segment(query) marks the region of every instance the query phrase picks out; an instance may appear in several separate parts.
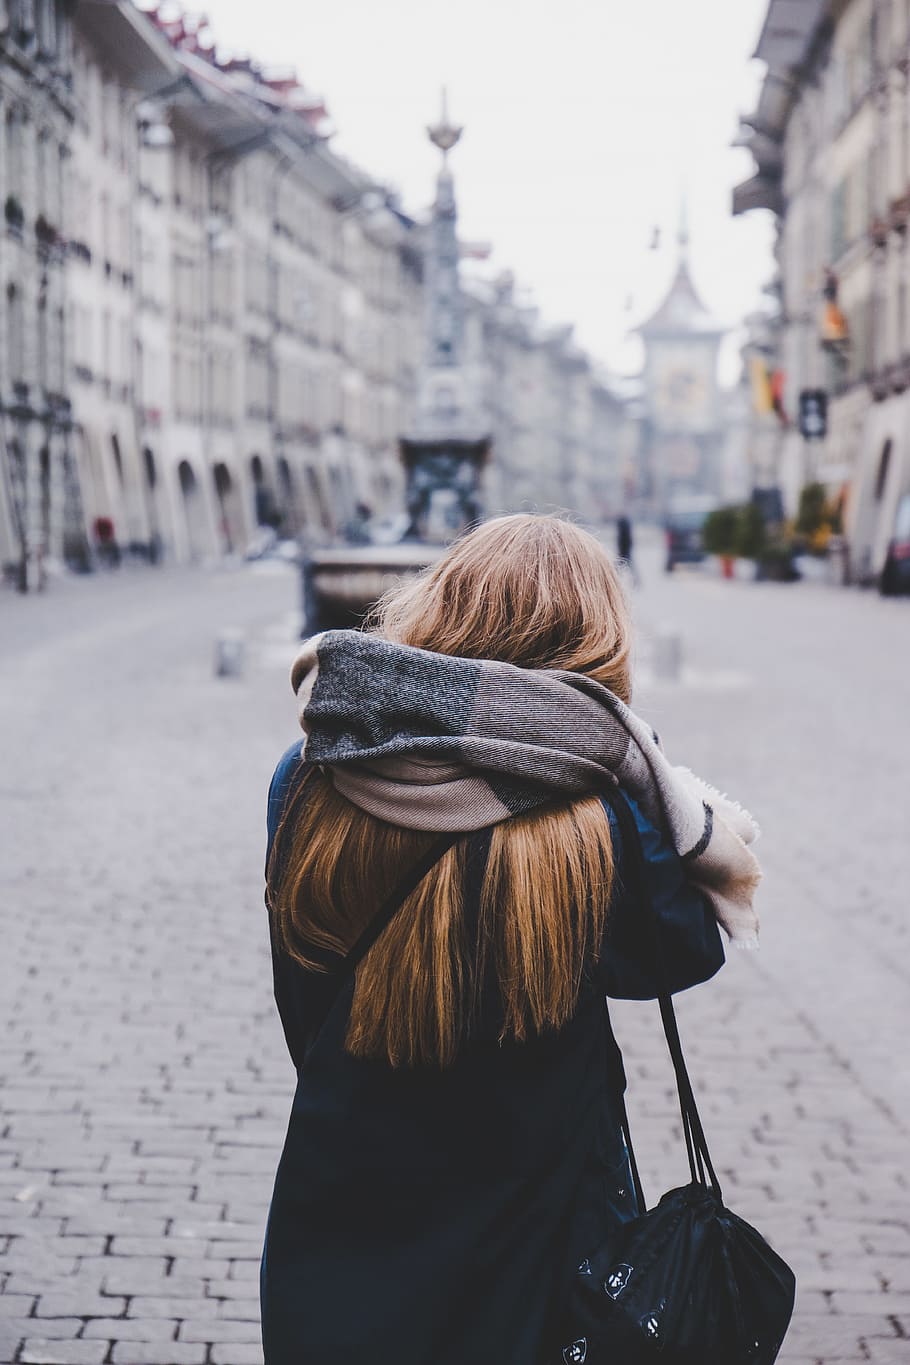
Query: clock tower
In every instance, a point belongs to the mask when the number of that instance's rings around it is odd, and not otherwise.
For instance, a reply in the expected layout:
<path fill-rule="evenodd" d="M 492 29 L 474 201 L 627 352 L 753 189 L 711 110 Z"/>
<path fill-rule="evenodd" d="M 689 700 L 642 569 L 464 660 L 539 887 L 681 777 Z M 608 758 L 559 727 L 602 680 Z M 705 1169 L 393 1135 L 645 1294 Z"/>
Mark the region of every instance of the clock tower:
<path fill-rule="evenodd" d="M 657 311 L 637 329 L 646 350 L 643 376 L 644 420 L 640 496 L 657 514 L 663 514 L 674 497 L 718 494 L 720 486 L 720 461 L 723 436 L 722 408 L 717 376 L 719 347 L 726 329 L 710 316 L 697 293 L 689 269 L 688 232 L 683 214 L 678 237 L 678 264 L 671 288 Z"/>

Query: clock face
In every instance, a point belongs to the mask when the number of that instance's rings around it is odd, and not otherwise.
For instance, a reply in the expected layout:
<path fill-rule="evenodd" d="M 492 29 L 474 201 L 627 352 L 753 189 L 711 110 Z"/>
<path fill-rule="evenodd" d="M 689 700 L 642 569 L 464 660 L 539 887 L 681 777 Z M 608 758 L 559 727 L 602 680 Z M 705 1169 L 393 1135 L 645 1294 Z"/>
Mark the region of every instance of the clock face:
<path fill-rule="evenodd" d="M 714 353 L 703 355 L 694 348 L 680 348 L 658 353 L 653 357 L 652 406 L 656 425 L 667 430 L 690 431 L 704 430 L 711 427 Z"/>

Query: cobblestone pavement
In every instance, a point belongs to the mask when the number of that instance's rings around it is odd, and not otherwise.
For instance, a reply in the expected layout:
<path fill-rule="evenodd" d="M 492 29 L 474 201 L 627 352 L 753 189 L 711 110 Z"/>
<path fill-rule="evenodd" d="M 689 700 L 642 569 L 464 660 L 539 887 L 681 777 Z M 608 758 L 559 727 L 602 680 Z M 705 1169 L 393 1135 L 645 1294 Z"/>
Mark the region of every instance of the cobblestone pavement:
<path fill-rule="evenodd" d="M 42 600 L 0 599 L 0 935 L 0 1364 L 245 1365 L 259 1361 L 256 1271 L 267 1203 L 291 1098 L 292 1078 L 271 1000 L 261 889 L 265 787 L 277 755 L 296 734 L 286 669 L 293 646 L 295 583 L 286 570 L 142 573 L 63 583 Z M 782 1362 L 910 1362 L 910 1199 L 906 1162 L 910 1124 L 907 801 L 910 604 L 818 587 L 723 583 L 695 573 L 664 579 L 646 556 L 645 585 L 635 600 L 644 635 L 639 702 L 669 749 L 751 807 L 764 826 L 763 952 L 734 955 L 716 981 L 682 999 L 679 1013 L 706 1125 L 731 1205 L 760 1226 L 800 1273 L 799 1306 Z M 633 1121 L 648 1187 L 655 1192 L 683 1177 L 668 1066 L 654 1006 L 620 1006 L 616 1026 L 626 1046 Z M 212 676 L 213 637 L 228 624 L 247 632 L 247 669 L 239 681 Z M 665 629 L 681 634 L 687 667 L 676 685 L 655 677 L 655 641 Z"/>

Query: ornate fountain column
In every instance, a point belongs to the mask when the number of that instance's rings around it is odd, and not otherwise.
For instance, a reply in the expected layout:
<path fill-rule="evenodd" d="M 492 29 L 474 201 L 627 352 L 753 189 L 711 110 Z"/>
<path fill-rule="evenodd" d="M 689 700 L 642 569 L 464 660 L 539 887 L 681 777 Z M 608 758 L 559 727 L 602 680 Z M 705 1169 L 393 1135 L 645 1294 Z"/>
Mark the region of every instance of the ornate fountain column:
<path fill-rule="evenodd" d="M 490 454 L 490 437 L 483 425 L 463 368 L 464 307 L 460 284 L 456 197 L 449 156 L 464 131 L 450 121 L 444 91 L 440 121 L 427 130 L 430 140 L 442 153 L 425 255 L 426 329 L 423 363 L 418 382 L 417 414 L 414 429 L 400 439 L 400 451 L 407 477 L 406 498 L 410 521 L 408 538 L 435 543 L 451 540 L 481 515 L 479 475 Z"/>

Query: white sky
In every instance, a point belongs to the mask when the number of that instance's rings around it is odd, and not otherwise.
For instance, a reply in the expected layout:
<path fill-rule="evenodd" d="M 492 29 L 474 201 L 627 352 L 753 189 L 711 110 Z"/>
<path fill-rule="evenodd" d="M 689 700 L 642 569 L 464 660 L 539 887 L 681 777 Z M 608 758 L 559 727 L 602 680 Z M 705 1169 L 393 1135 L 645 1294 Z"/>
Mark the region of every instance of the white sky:
<path fill-rule="evenodd" d="M 405 209 L 421 213 L 431 201 L 437 156 L 423 132 L 438 111 L 440 86 L 448 85 L 452 116 L 467 129 L 453 156 L 462 237 L 494 244 L 493 268 L 512 270 L 552 322 L 574 322 L 578 340 L 596 356 L 619 368 L 637 368 L 638 346 L 628 341 L 629 329 L 656 305 L 673 272 L 678 208 L 683 185 L 688 195 L 693 275 L 708 307 L 731 325 L 761 304 L 760 287 L 772 274 L 770 215 L 730 216 L 730 188 L 752 172 L 749 154 L 731 148 L 739 113 L 752 109 L 762 68 L 750 60 L 768 0 L 452 0 L 323 0 L 318 4 L 271 0 L 208 0 L 206 10 L 220 43 L 270 63 L 294 64 L 306 86 L 324 96 L 337 131 L 333 146 L 401 192 Z M 661 227 L 661 247 L 649 251 L 653 226 Z M 725 369 L 735 373 L 732 346 Z"/>

